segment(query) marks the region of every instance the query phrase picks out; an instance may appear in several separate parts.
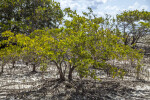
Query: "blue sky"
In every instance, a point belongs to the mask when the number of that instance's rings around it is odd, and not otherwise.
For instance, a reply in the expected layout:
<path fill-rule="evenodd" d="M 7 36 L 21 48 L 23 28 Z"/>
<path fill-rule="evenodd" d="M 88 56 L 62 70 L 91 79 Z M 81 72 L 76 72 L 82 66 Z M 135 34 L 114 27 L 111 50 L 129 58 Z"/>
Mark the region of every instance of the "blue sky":
<path fill-rule="evenodd" d="M 140 10 L 145 9 L 146 11 L 150 11 L 150 0 L 56 0 L 54 1 L 60 2 L 61 8 L 63 9 L 67 7 L 69 7 L 73 10 L 77 10 L 77 14 L 78 12 L 81 16 L 82 15 L 82 11 L 87 11 L 87 7 L 91 7 L 93 10 L 94 14 L 98 15 L 99 16 L 104 16 L 105 14 L 109 14 L 113 16 L 114 16 L 119 13 L 120 13 L 125 10 L 136 10 L 136 9 Z"/>

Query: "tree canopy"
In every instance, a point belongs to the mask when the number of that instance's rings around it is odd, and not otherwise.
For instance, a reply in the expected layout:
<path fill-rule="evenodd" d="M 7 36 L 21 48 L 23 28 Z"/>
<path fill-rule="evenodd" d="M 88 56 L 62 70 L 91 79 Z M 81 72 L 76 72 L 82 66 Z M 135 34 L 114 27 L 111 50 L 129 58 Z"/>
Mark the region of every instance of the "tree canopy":
<path fill-rule="evenodd" d="M 125 39 L 117 35 L 118 34 L 115 29 L 103 28 L 103 26 L 105 19 L 101 17 L 88 17 L 93 16 L 92 13 L 85 13 L 84 11 L 84 16 L 81 16 L 76 13 L 76 11 L 73 11 L 69 8 L 65 8 L 64 12 L 72 20 L 64 20 L 64 26 L 56 28 L 47 28 L 35 30 L 28 35 L 24 34 L 19 34 L 15 35 L 12 31 L 6 31 L 1 34 L 3 38 L 7 37 L 6 40 L 1 41 L 1 45 L 6 44 L 8 46 L 0 50 L 2 62 L 8 62 L 12 60 L 16 60 L 21 59 L 26 62 L 32 65 L 33 69 L 32 71 L 36 72 L 36 67 L 40 66 L 42 71 L 47 69 L 48 62 L 53 62 L 55 65 L 60 76 L 60 80 L 65 80 L 67 75 L 69 80 L 73 79 L 72 75 L 75 70 L 80 78 L 89 77 L 94 79 L 98 79 L 96 72 L 96 70 L 100 68 L 100 69 L 107 70 L 113 78 L 116 76 L 123 78 L 125 71 L 123 68 L 118 68 L 106 62 L 109 60 L 115 60 L 113 59 L 122 60 L 130 59 L 133 61 L 137 61 L 137 65 L 135 68 L 139 73 L 140 67 L 140 61 L 142 57 L 142 54 L 139 54 L 140 50 L 136 50 L 127 45 L 126 45 L 121 42 Z M 14 42 L 18 45 L 13 45 Z"/>
<path fill-rule="evenodd" d="M 149 29 L 150 21 L 150 12 L 142 10 L 143 11 L 140 11 L 136 10 L 132 11 L 128 10 L 130 11 L 125 11 L 122 13 L 117 15 L 117 18 L 118 28 L 120 28 L 123 35 L 124 40 L 124 44 L 126 45 L 130 45 L 130 46 L 138 42 L 139 39 L 145 35 L 150 33 L 150 27 Z"/>
<path fill-rule="evenodd" d="M 5 32 L 3 31 L 10 30 L 11 32 L 18 33 L 29 34 L 35 30 L 37 29 L 41 29 L 46 27 L 51 28 L 56 28 L 60 24 L 63 17 L 63 13 L 61 9 L 60 10 L 60 5 L 59 3 L 52 0 L 1 0 L 0 3 L 0 33 Z"/>

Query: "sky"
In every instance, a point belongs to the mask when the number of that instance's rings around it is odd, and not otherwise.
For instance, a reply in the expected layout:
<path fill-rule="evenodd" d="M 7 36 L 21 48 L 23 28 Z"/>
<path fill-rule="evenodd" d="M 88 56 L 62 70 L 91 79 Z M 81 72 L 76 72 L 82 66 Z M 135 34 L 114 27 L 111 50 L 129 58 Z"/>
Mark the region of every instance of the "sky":
<path fill-rule="evenodd" d="M 82 11 L 86 12 L 87 10 L 88 12 L 88 7 L 92 8 L 94 14 L 96 14 L 98 16 L 105 16 L 105 14 L 110 14 L 110 15 L 115 17 L 115 15 L 120 13 L 125 10 L 137 10 L 135 9 L 140 10 L 145 9 L 146 11 L 150 11 L 150 0 L 55 0 L 56 2 L 60 2 L 60 5 L 62 9 L 67 8 L 65 7 L 69 7 L 73 10 L 76 10 L 79 15 L 82 15 Z"/>

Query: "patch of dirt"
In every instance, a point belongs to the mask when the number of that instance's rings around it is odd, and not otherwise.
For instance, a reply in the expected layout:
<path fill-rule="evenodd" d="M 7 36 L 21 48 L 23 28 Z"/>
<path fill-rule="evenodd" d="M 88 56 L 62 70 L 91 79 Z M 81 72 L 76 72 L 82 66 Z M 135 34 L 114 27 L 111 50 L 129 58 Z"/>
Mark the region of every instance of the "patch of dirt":
<path fill-rule="evenodd" d="M 149 100 L 150 98 L 150 87 L 149 89 L 139 90 L 133 87 L 144 85 L 143 86 L 143 87 L 147 85 L 148 87 L 149 83 L 145 83 L 138 81 L 114 81 L 110 80 L 99 82 L 100 81 L 86 80 L 86 79 L 81 81 L 77 80 L 70 83 L 66 81 L 62 82 L 58 80 L 52 79 L 54 80 L 45 80 L 43 85 L 38 89 L 36 90 L 32 90 L 25 92 L 16 92 L 7 95 L 7 99 L 13 98 L 15 100 L 24 100 L 28 99 L 33 100 Z"/>
<path fill-rule="evenodd" d="M 120 79 L 116 77 L 117 78 L 106 77 L 108 76 L 104 73 L 100 72 L 99 71 L 100 77 L 102 81 L 96 81 L 90 78 L 86 79 L 80 80 L 76 77 L 76 73 L 74 73 L 74 81 L 70 82 L 66 81 L 61 82 L 63 81 L 58 80 L 58 76 L 56 72 L 57 72 L 53 65 L 48 67 L 50 68 L 46 71 L 48 72 L 43 73 L 38 69 L 37 68 L 37 73 L 31 73 L 32 69 L 27 66 L 21 66 L 14 69 L 10 69 L 8 65 L 5 68 L 5 73 L 1 74 L 0 77 L 0 100 L 150 100 L 150 81 L 140 80 L 136 80 L 136 78 L 132 76 L 125 76 L 123 81 Z"/>

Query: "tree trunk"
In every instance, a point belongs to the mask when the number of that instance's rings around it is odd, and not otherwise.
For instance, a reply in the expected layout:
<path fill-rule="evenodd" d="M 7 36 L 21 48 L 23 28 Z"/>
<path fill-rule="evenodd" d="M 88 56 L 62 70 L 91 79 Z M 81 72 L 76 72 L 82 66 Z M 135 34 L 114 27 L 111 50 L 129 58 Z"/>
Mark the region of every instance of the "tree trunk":
<path fill-rule="evenodd" d="M 63 81 L 65 81 L 65 77 L 61 69 L 59 69 L 60 80 Z"/>
<path fill-rule="evenodd" d="M 127 36 L 124 43 L 124 45 L 128 45 L 128 41 L 127 38 L 128 40 Z"/>
<path fill-rule="evenodd" d="M 62 70 L 61 63 L 59 67 L 58 64 L 56 64 L 59 71 L 60 79 L 61 81 L 65 81 L 65 76 Z"/>
<path fill-rule="evenodd" d="M 12 68 L 15 68 L 15 61 L 13 61 L 12 64 Z"/>
<path fill-rule="evenodd" d="M 137 68 L 137 72 L 136 75 L 137 73 L 136 78 L 138 81 L 140 78 L 140 67 Z"/>
<path fill-rule="evenodd" d="M 65 81 L 65 76 L 62 70 L 61 63 L 58 65 L 58 64 L 55 60 L 54 62 L 58 70 L 59 74 L 60 77 L 59 77 L 61 81 Z"/>
<path fill-rule="evenodd" d="M 127 35 L 126 32 L 126 26 L 124 24 L 123 30 L 124 36 L 125 42 L 124 40 L 124 45 L 128 45 L 128 36 L 125 35 Z"/>
<path fill-rule="evenodd" d="M 32 72 L 36 72 L 36 65 L 34 63 L 33 66 Z"/>
<path fill-rule="evenodd" d="M 26 66 L 28 66 L 28 62 L 25 62 Z"/>
<path fill-rule="evenodd" d="M 72 81 L 72 74 L 75 68 L 75 66 L 72 67 L 72 69 L 70 65 L 68 77 L 69 81 Z"/>

